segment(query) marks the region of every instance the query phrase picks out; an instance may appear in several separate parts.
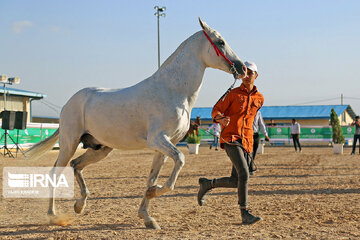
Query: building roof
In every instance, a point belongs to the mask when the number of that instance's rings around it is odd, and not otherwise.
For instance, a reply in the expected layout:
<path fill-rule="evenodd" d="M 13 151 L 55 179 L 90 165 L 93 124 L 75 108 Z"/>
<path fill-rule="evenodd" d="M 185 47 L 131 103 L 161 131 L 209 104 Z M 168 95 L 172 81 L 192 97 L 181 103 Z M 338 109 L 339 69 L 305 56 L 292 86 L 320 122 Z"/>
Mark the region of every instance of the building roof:
<path fill-rule="evenodd" d="M 23 96 L 32 98 L 37 99 L 41 99 L 47 96 L 46 94 L 43 94 L 30 91 L 23 90 L 11 88 L 6 87 L 6 94 L 18 96 Z M 0 86 L 0 94 L 4 94 L 4 87 L 2 86 Z"/>
<path fill-rule="evenodd" d="M 352 109 L 350 105 L 308 105 L 306 106 L 263 106 L 260 110 L 264 119 L 264 120 L 277 119 L 290 119 L 294 118 L 299 119 L 330 119 L 331 110 L 333 107 L 338 116 L 339 115 L 346 111 L 354 120 L 356 115 Z M 193 108 L 191 115 L 191 119 L 194 119 L 198 116 L 200 116 L 202 120 L 210 120 L 212 119 L 211 115 L 212 107 L 201 107 L 199 108 Z"/>
<path fill-rule="evenodd" d="M 310 105 L 308 106 L 263 106 L 260 110 L 264 119 L 290 119 L 294 118 L 299 119 L 330 119 L 331 109 L 334 109 L 338 116 L 346 110 L 352 118 L 355 118 L 355 114 L 349 105 Z"/>
<path fill-rule="evenodd" d="M 196 119 L 196 117 L 200 116 L 202 120 L 212 120 L 211 111 L 212 113 L 212 108 L 210 107 L 196 107 L 192 109 L 191 115 L 191 119 Z"/>

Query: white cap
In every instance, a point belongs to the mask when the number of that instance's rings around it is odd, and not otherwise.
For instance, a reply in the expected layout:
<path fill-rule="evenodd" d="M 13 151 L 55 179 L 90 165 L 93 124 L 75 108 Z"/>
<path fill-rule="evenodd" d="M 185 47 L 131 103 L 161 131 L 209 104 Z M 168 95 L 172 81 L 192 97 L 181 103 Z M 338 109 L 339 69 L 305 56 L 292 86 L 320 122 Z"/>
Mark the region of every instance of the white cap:
<path fill-rule="evenodd" d="M 258 73 L 258 71 L 257 67 L 255 63 L 250 61 L 246 61 L 245 64 L 246 67 L 251 70 Z"/>

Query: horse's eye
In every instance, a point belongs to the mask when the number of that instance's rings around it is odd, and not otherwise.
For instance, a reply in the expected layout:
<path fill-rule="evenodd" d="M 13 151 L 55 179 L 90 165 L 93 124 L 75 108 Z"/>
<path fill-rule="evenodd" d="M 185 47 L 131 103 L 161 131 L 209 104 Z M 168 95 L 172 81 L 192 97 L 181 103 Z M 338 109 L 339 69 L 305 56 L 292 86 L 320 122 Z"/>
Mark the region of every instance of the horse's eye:
<path fill-rule="evenodd" d="M 218 43 L 220 46 L 224 46 L 225 44 L 223 40 L 219 40 Z"/>

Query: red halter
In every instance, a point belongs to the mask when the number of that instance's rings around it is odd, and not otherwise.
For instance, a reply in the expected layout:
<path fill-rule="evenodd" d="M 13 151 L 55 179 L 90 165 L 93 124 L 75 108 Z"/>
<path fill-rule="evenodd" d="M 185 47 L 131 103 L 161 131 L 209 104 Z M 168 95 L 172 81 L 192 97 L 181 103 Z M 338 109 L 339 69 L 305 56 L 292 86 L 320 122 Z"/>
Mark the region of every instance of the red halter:
<path fill-rule="evenodd" d="M 216 46 L 212 41 L 205 31 L 204 29 L 203 31 L 206 37 L 209 41 L 213 47 L 218 57 L 220 55 L 231 65 L 230 70 L 233 74 L 236 73 L 236 77 L 234 74 L 234 81 L 232 85 L 230 87 L 225 93 L 218 101 L 219 102 L 222 98 L 223 102 L 226 96 L 231 90 L 234 86 L 236 82 L 238 76 L 241 76 L 237 71 L 235 67 L 235 64 L 224 55 Z"/>
<path fill-rule="evenodd" d="M 235 69 L 234 66 L 233 62 L 226 57 L 217 47 L 212 41 L 205 31 L 203 30 L 204 33 L 207 38 L 213 47 L 215 51 L 217 54 L 218 57 L 219 55 L 219 54 L 229 63 L 231 67 Z"/>

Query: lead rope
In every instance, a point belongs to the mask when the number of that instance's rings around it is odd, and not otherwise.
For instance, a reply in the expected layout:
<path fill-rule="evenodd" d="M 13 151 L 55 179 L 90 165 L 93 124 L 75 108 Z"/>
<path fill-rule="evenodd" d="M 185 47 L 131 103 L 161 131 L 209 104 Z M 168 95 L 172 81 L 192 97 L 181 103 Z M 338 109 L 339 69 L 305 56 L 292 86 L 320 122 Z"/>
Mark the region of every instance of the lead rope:
<path fill-rule="evenodd" d="M 220 54 L 230 65 L 231 66 L 229 70 L 233 74 L 234 78 L 235 79 L 233 83 L 230 87 L 216 103 L 215 105 L 222 99 L 223 102 L 225 98 L 230 91 L 231 91 L 235 84 L 238 76 L 240 76 L 235 67 L 235 64 L 224 55 L 217 47 L 213 42 L 205 31 L 204 29 L 203 32 L 206 37 L 213 47 L 218 57 Z M 246 151 L 241 144 L 234 143 L 230 143 L 224 140 L 221 136 L 225 128 L 221 130 L 220 137 L 226 144 L 233 145 L 241 147 L 248 157 L 250 157 L 251 161 L 253 161 L 252 158 L 249 153 L 246 152 Z M 216 119 L 219 120 L 224 118 L 226 117 L 224 117 Z M 249 160 L 248 163 L 249 165 Z"/>

